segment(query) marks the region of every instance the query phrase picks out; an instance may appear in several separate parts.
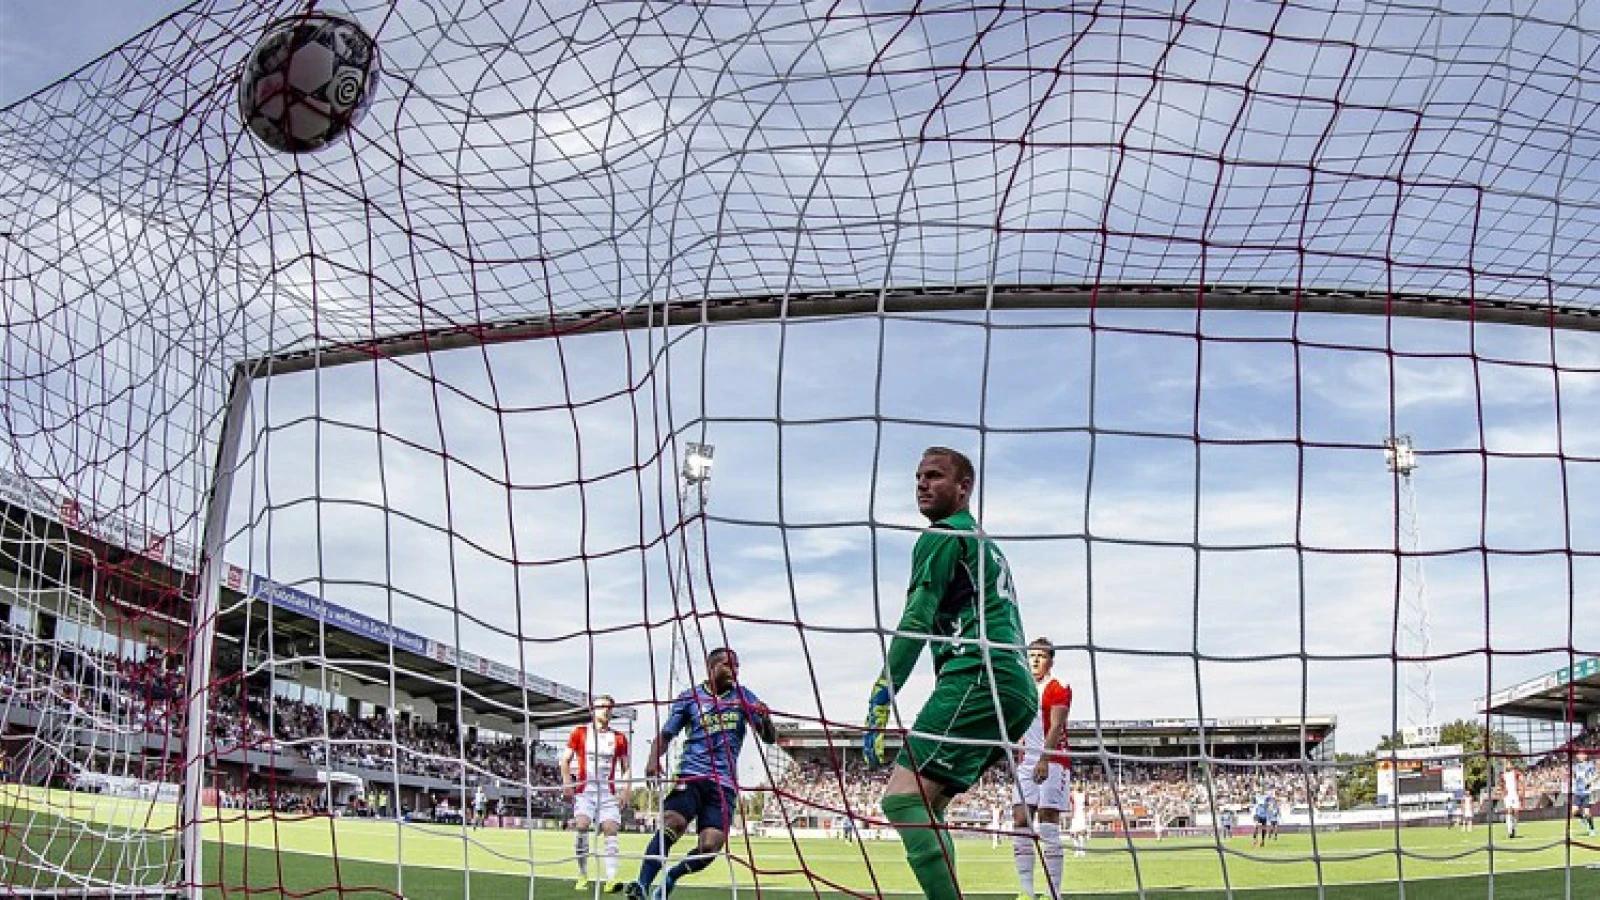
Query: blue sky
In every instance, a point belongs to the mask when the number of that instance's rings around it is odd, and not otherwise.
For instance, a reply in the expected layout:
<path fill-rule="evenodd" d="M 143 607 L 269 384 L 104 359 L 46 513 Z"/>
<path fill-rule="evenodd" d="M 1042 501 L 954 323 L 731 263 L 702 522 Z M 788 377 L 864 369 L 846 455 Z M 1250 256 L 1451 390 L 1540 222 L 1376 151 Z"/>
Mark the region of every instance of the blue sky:
<path fill-rule="evenodd" d="M 508 662 L 554 678 L 639 702 L 674 688 L 641 661 L 639 620 L 665 614 L 670 566 L 653 540 L 672 527 L 673 453 L 702 433 L 718 447 L 709 533 L 716 601 L 752 686 L 790 714 L 854 722 L 880 659 L 875 628 L 895 620 L 916 526 L 909 478 L 921 446 L 949 442 L 981 458 L 980 511 L 1011 557 L 1028 627 L 1066 647 L 1058 668 L 1079 687 L 1075 718 L 1337 714 L 1343 749 L 1364 749 L 1392 727 L 1395 489 L 1378 447 L 1392 429 L 1412 433 L 1423 456 L 1416 484 L 1435 639 L 1439 718 L 1470 716 L 1474 697 L 1566 662 L 1563 646 L 1600 650 L 1593 584 L 1600 349 L 1588 334 L 1376 318 L 1104 310 L 980 315 L 813 320 L 566 338 L 276 378 L 256 393 L 249 473 L 235 500 L 230 561 Z M 147 316 L 74 318 L 72 273 L 39 272 L 28 301 L 60 301 L 61 331 L 19 334 L 21 368 L 114 333 L 102 379 L 137 382 L 129 410 L 103 399 L 102 431 L 170 399 L 176 450 L 128 461 L 88 494 L 130 493 L 175 471 L 176 526 L 190 528 L 210 444 L 183 444 L 183 410 L 216 410 L 228 360 L 291 345 L 456 322 L 722 293 L 975 281 L 1256 281 L 1581 301 L 1593 286 L 1589 106 L 1560 76 L 1582 63 L 1586 23 L 1441 15 L 1383 4 L 1369 17 L 1235 2 L 1223 22 L 1131 20 L 1117 33 L 1067 15 L 1044 24 L 1083 31 L 1058 80 L 1036 22 L 938 15 L 905 30 L 842 5 L 827 23 L 763 9 L 629 19 L 626 4 L 552 6 L 533 22 L 477 17 L 440 41 L 411 4 L 387 21 L 380 100 L 352 140 L 306 160 L 285 160 L 240 137 L 226 90 L 206 90 L 178 160 L 201 175 L 160 196 L 133 178 L 91 198 L 63 183 L 29 235 L 59 248 L 79 221 L 122 226 L 84 238 L 75 260 L 139 301 Z M 166 11 L 5 5 L 0 20 L 0 104 L 50 82 Z M 73 467 L 20 440 L 15 463 L 66 480 Z M 134 161 L 172 158 L 114 129 L 100 137 Z M 193 342 L 173 361 L 151 350 L 158 322 Z M 516 30 L 525 59 L 472 48 Z M 1166 66 L 1148 93 L 1111 70 Z M 46 433 L 84 428 L 40 402 Z M 996 65 L 980 79 L 958 65 L 971 52 Z M 229 203 L 196 188 L 223 179 Z"/>
<path fill-rule="evenodd" d="M 718 445 L 709 534 L 717 596 L 699 607 L 766 621 L 727 623 L 727 636 L 747 653 L 746 679 L 793 715 L 851 721 L 876 665 L 875 614 L 894 622 L 917 524 L 908 477 L 922 445 L 945 442 L 983 455 L 983 520 L 1010 553 L 1027 626 L 1065 646 L 1060 669 L 1079 686 L 1078 717 L 1338 714 L 1345 749 L 1361 749 L 1390 725 L 1394 602 L 1402 589 L 1394 555 L 1396 487 L 1379 449 L 1391 409 L 1424 453 L 1415 481 L 1435 653 L 1460 656 L 1435 667 L 1439 715 L 1466 717 L 1485 688 L 1560 665 L 1568 639 L 1566 602 L 1590 603 L 1587 561 L 1564 553 L 1595 543 L 1589 464 L 1569 466 L 1570 501 L 1560 495 L 1560 466 L 1547 459 L 1488 459 L 1478 451 L 1548 451 L 1555 378 L 1497 371 L 1457 361 L 1399 358 L 1391 384 L 1384 338 L 1359 320 L 1302 317 L 1301 340 L 1340 340 L 1350 347 L 1296 367 L 1288 348 L 1195 340 L 1192 314 L 1102 313 L 1093 346 L 1084 313 L 1002 315 L 1007 332 L 912 320 L 887 321 L 881 358 L 872 320 L 733 326 L 685 338 L 666 352 L 681 424 L 697 423 L 704 364 L 706 437 Z M 641 435 L 629 433 L 637 395 L 620 394 L 627 351 L 619 334 L 563 340 L 566 368 L 558 372 L 552 341 L 437 357 L 427 377 L 367 364 L 321 374 L 321 418 L 310 417 L 309 375 L 287 376 L 272 387 L 270 421 L 283 422 L 243 504 L 263 511 L 271 484 L 272 530 L 252 532 L 252 567 L 282 578 L 387 583 L 386 566 L 403 566 L 411 598 L 395 598 L 392 615 L 436 636 L 459 626 L 462 645 L 514 657 L 518 631 L 545 669 L 581 685 L 593 657 L 597 686 L 634 701 L 653 694 L 634 664 L 644 610 L 658 621 L 669 609 L 661 551 L 629 549 L 671 520 L 673 464 L 645 463 L 665 425 L 665 399 L 644 402 Z M 1561 391 L 1569 454 L 1600 439 L 1587 423 L 1600 397 L 1581 380 Z M 1543 351 L 1537 331 L 1480 328 L 1479 350 L 1506 359 L 1537 360 Z M 1215 312 L 1204 317 L 1205 333 L 1237 336 L 1287 328 L 1288 315 Z M 1465 324 L 1397 321 L 1400 345 L 1436 352 L 1465 336 Z M 329 593 L 387 613 L 383 591 L 339 585 Z M 580 411 L 536 408 L 559 377 Z M 1099 371 L 1095 439 L 1087 435 L 1089 354 Z M 380 408 L 384 467 L 341 478 L 353 459 L 376 460 Z M 1570 639 L 1583 648 L 1600 639 L 1591 618 L 1579 616 Z M 324 472 L 319 505 L 303 504 L 310 471 Z M 980 391 L 985 337 L 1008 343 L 990 348 L 991 388 Z M 1192 412 L 1198 394 L 1208 443 L 1196 450 Z M 451 384 L 463 397 L 433 404 L 434 378 Z M 909 415 L 967 425 L 938 428 L 904 423 Z M 1097 651 L 1098 691 L 1087 680 L 1089 646 Z M 787 343 L 780 375 L 774 346 L 781 330 Z M 817 682 L 793 675 L 805 655 Z M 1571 352 L 1595 353 L 1594 341 L 1578 337 Z M 436 452 L 449 451 L 449 493 Z M 1486 641 L 1497 650 L 1492 674 L 1481 651 Z M 653 355 L 635 344 L 633 372 Z M 428 524 L 450 520 L 456 540 Z M 451 615 L 467 609 L 493 627 Z M 1217 657 L 1197 666 L 1187 652 Z"/>
<path fill-rule="evenodd" d="M 172 0 L 143 0 L 127 3 L 104 0 L 51 0 L 47 2 L 21 0 L 0 5 L 0 106 L 10 105 L 77 69 L 186 4 Z"/>

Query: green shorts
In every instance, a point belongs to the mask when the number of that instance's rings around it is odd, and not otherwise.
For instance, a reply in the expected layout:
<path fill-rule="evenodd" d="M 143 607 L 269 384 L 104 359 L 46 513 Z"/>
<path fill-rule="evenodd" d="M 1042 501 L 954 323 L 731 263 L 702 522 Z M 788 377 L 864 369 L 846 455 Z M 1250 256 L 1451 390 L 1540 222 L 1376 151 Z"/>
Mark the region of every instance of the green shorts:
<path fill-rule="evenodd" d="M 950 795 L 962 793 L 976 783 L 985 770 L 1011 753 L 1037 715 L 1038 695 L 1028 682 L 1026 694 L 1003 681 L 998 693 L 1000 709 L 997 714 L 994 692 L 985 678 L 963 675 L 941 677 L 919 714 L 896 762 L 927 779 L 945 786 Z"/>

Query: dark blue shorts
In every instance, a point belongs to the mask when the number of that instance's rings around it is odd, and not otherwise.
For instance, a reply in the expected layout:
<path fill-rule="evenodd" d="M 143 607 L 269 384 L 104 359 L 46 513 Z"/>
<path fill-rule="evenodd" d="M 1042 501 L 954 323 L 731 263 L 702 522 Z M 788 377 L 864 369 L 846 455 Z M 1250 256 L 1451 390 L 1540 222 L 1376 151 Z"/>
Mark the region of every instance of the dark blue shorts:
<path fill-rule="evenodd" d="M 1576 807 L 1587 809 L 1591 804 L 1591 794 L 1588 792 L 1574 794 L 1573 803 Z"/>
<path fill-rule="evenodd" d="M 707 777 L 677 781 L 663 803 L 663 809 L 681 815 L 685 820 L 695 823 L 696 831 L 710 828 L 726 832 L 734 818 L 738 800 L 738 792 L 736 788 L 720 785 Z"/>

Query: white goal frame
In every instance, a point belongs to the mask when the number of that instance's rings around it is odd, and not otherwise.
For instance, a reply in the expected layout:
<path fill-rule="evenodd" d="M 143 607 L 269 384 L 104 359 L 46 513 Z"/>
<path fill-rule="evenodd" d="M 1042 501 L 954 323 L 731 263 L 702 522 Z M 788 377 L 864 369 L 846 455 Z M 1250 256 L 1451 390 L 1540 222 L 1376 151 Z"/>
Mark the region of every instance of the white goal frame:
<path fill-rule="evenodd" d="M 564 335 L 638 329 L 704 326 L 725 322 L 795 319 L 829 316 L 907 315 L 1012 310 L 1087 309 L 1212 310 L 1411 317 L 1600 332 L 1600 308 L 1444 295 L 1271 286 L 1139 284 L 995 285 L 936 288 L 885 288 L 691 300 L 639 307 L 620 314 L 604 310 L 515 319 L 464 329 L 445 329 L 397 334 L 378 341 L 303 350 L 249 360 L 235 367 L 206 510 L 202 562 L 191 624 L 187 722 L 181 803 L 181 872 L 189 900 L 202 900 L 205 757 L 213 648 L 220 601 L 221 554 L 241 436 L 253 384 L 259 378 L 371 361 L 375 354 L 390 358 Z"/>

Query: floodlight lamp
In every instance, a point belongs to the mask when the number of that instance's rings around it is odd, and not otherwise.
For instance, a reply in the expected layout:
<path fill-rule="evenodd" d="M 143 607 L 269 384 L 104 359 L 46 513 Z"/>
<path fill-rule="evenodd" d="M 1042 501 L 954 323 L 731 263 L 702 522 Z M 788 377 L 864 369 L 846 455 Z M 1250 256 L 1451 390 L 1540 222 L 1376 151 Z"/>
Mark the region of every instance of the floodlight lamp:
<path fill-rule="evenodd" d="M 1417 466 L 1416 456 L 1411 437 L 1407 435 L 1400 435 L 1384 440 L 1385 461 L 1389 471 L 1397 473 L 1403 476 L 1409 476 Z"/>
<path fill-rule="evenodd" d="M 713 463 L 714 447 L 708 444 L 689 443 L 683 465 L 682 476 L 686 483 L 692 485 L 697 485 L 709 480 Z"/>

